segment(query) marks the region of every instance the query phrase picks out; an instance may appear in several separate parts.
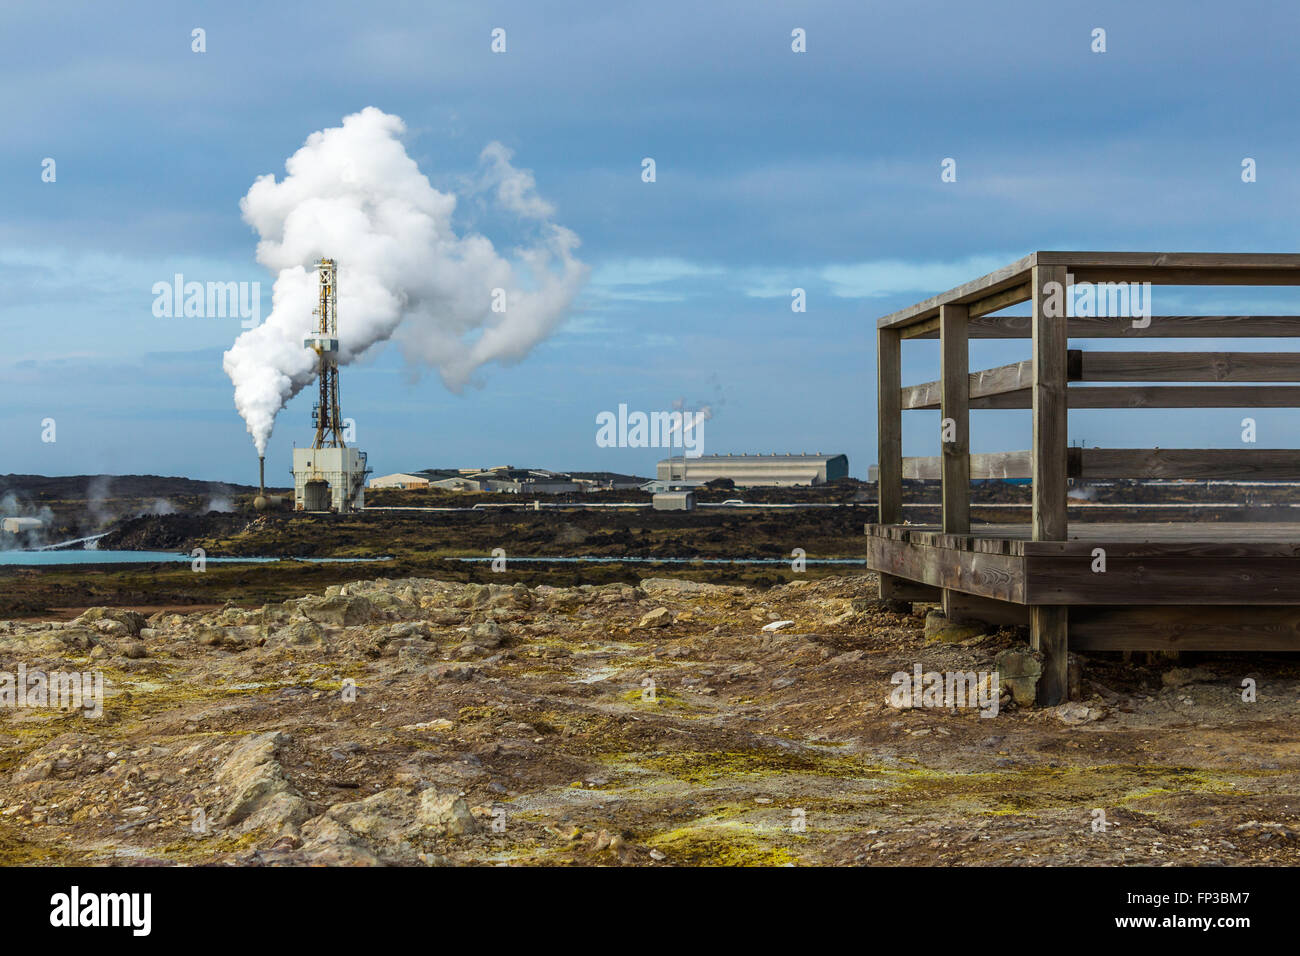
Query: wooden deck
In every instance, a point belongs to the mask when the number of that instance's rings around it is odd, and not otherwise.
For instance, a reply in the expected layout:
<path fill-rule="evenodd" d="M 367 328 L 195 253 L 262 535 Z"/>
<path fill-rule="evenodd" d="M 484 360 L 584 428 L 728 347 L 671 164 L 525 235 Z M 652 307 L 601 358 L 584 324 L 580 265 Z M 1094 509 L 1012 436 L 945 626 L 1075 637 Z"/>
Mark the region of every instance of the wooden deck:
<path fill-rule="evenodd" d="M 1202 523 L 1138 524 L 1098 523 L 1073 525 L 1065 541 L 1031 541 L 1027 525 L 989 525 L 973 528 L 970 535 L 945 534 L 933 526 L 867 525 L 868 565 L 882 573 L 882 595 L 900 600 L 943 602 L 950 617 L 1029 626 L 1031 605 L 1068 607 L 1070 647 L 1081 650 L 1300 650 L 1300 524 Z"/>
<path fill-rule="evenodd" d="M 947 616 L 1026 625 L 1044 661 L 1039 702 L 1058 704 L 1067 692 L 1067 649 L 1300 650 L 1300 523 L 1070 523 L 1067 491 L 1071 481 L 1118 478 L 1215 478 L 1231 480 L 1294 480 L 1300 476 L 1300 450 L 1242 444 L 1235 448 L 1071 448 L 1067 438 L 1068 412 L 1080 408 L 1300 408 L 1300 351 L 1110 351 L 1069 348 L 1070 339 L 1300 337 L 1300 315 L 1074 315 L 1064 306 L 1075 286 L 1087 283 L 1117 302 L 1123 284 L 1300 286 L 1300 254 L 1037 252 L 993 273 L 880 319 L 877 330 L 879 434 L 879 523 L 867 526 L 868 566 L 880 573 L 883 595 L 901 600 L 942 601 Z M 971 525 L 970 481 L 989 478 L 1029 478 L 1034 490 L 1028 525 Z M 969 414 L 985 408 L 1032 409 L 1032 444 L 1028 450 L 972 454 L 969 445 Z M 940 410 L 942 455 L 919 458 L 902 457 L 903 412 L 916 409 Z M 903 479 L 941 479 L 940 526 L 903 524 Z M 901 346 L 905 340 L 935 338 L 940 340 L 940 378 L 917 385 L 901 385 Z M 968 341 L 973 338 L 1029 340 L 1029 355 L 1007 365 L 971 372 Z M 997 314 L 1023 301 L 1032 304 L 1028 317 Z"/>

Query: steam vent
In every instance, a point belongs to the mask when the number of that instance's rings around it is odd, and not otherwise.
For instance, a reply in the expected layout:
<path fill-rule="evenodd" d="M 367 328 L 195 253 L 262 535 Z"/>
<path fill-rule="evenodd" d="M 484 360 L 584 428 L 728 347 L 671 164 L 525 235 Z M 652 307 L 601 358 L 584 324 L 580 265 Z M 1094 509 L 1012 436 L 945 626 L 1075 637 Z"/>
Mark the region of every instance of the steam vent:
<path fill-rule="evenodd" d="M 314 311 L 320 318 L 318 331 L 304 340 L 304 347 L 312 349 L 318 356 L 320 396 L 313 410 L 315 436 L 311 448 L 295 448 L 293 454 L 294 510 L 317 512 L 332 511 L 342 513 L 363 510 L 365 478 L 368 472 L 366 453 L 346 446 L 338 393 L 337 280 L 337 264 L 335 260 L 322 258 L 318 264 L 320 291 L 319 307 Z"/>

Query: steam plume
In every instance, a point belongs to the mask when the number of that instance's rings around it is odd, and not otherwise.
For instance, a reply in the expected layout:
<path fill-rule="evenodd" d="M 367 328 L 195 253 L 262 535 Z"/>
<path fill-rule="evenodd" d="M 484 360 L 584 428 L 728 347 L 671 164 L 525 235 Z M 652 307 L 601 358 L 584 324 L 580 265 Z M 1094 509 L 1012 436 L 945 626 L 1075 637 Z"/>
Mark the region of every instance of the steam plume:
<path fill-rule="evenodd" d="M 486 194 L 495 205 L 528 227 L 530 240 L 505 259 L 488 239 L 478 234 L 457 235 L 451 225 L 458 197 L 434 189 L 399 141 L 406 127 L 400 118 L 370 107 L 344 118 L 342 126 L 313 133 L 286 163 L 287 175 L 278 183 L 272 175 L 259 176 L 241 202 L 242 217 L 260 233 L 256 259 L 276 274 L 271 311 L 263 324 L 240 335 L 222 361 L 235 389 L 235 403 L 260 454 L 264 454 L 278 411 L 316 376 L 315 354 L 303 347 L 303 338 L 316 327 L 317 281 L 314 264 L 322 255 L 338 259 L 340 364 L 350 363 L 378 344 L 395 338 L 411 366 L 436 368 L 448 389 L 459 392 L 487 362 L 509 364 L 522 359 L 563 320 L 589 269 L 574 257 L 579 237 L 552 221 L 554 208 L 536 194 L 532 173 L 512 167 L 510 150 L 494 142 L 481 153 L 482 171 L 464 191 Z M 495 288 L 504 290 L 505 311 L 493 311 Z"/>

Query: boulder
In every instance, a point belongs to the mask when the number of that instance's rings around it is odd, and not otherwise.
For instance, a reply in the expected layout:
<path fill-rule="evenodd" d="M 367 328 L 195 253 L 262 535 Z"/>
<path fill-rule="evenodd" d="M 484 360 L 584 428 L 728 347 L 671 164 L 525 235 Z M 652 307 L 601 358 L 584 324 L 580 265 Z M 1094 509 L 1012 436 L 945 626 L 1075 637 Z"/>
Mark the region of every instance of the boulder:
<path fill-rule="evenodd" d="M 637 624 L 637 628 L 654 628 L 667 626 L 672 624 L 674 620 L 672 612 L 667 607 L 659 607 L 644 615 Z"/>
<path fill-rule="evenodd" d="M 473 642 L 483 647 L 496 648 L 503 642 L 504 635 L 499 625 L 494 622 L 488 621 L 473 626 L 469 633 Z"/>
<path fill-rule="evenodd" d="M 303 614 L 315 623 L 346 627 L 361 625 L 369 622 L 373 615 L 374 609 L 370 600 L 364 597 L 340 595 L 311 603 L 299 604 Z"/>
<path fill-rule="evenodd" d="M 104 607 L 94 607 L 86 610 L 78 619 L 78 623 L 91 624 L 103 621 L 111 621 L 119 623 L 125 628 L 125 632 L 131 636 L 137 636 L 142 628 L 147 624 L 146 618 L 137 612 L 123 609 Z"/>
<path fill-rule="evenodd" d="M 455 837 L 474 833 L 479 830 L 479 826 L 469 809 L 464 799 L 457 795 L 441 793 L 431 788 L 421 792 L 417 819 L 421 825 L 442 835 Z"/>
<path fill-rule="evenodd" d="M 290 741 L 287 735 L 274 731 L 253 734 L 241 741 L 217 771 L 216 780 L 228 794 L 220 811 L 223 826 L 239 826 L 244 830 L 295 826 L 310 817 L 310 810 L 306 802 L 289 783 L 277 758 L 278 750 Z"/>
<path fill-rule="evenodd" d="M 1013 700 L 1020 706 L 1032 706 L 1036 700 L 1036 687 L 1042 672 L 1042 657 L 1040 653 L 1028 647 L 1013 647 L 1000 652 L 995 659 L 995 664 L 999 677 L 1000 687 L 1011 694 Z"/>

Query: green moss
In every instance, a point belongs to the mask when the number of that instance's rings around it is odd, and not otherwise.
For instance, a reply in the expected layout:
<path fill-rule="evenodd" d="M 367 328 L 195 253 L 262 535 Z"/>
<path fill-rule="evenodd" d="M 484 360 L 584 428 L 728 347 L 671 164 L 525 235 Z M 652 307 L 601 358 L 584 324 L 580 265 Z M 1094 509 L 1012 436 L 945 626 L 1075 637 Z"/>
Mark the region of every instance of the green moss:
<path fill-rule="evenodd" d="M 705 821 L 657 834 L 645 840 L 646 845 L 664 852 L 671 863 L 700 866 L 783 866 L 796 864 L 800 861 L 788 847 L 762 835 L 759 830 L 738 821 L 724 822 Z"/>

